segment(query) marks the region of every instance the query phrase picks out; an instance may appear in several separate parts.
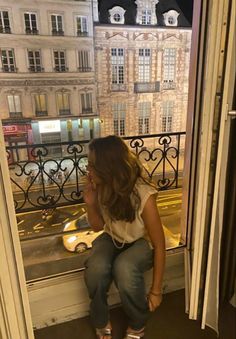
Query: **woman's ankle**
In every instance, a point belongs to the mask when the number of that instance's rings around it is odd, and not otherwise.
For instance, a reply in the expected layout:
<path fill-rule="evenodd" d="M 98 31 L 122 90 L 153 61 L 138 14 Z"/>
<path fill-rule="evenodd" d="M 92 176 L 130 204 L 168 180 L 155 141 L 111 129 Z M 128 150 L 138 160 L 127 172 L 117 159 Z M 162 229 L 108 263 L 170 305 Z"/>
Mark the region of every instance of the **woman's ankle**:
<path fill-rule="evenodd" d="M 98 328 L 102 330 L 105 329 L 103 330 L 108 329 L 112 329 L 112 326 L 110 320 L 105 327 L 100 328 Z"/>
<path fill-rule="evenodd" d="M 140 329 L 136 330 L 132 328 L 129 326 L 127 329 L 127 333 L 140 333 L 144 331 L 145 329 L 145 327 L 143 327 Z"/>

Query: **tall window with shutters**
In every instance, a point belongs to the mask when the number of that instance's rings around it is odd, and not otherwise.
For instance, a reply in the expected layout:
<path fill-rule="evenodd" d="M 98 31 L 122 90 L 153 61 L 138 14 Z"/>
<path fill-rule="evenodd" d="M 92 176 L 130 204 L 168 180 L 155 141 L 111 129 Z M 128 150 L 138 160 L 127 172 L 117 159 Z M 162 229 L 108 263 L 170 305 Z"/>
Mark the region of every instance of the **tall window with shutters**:
<path fill-rule="evenodd" d="M 5 72 L 16 72 L 17 70 L 15 62 L 15 58 L 14 51 L 13 49 L 3 49 L 2 51 L 1 49 L 1 53 L 2 71 Z"/>
<path fill-rule="evenodd" d="M 64 50 L 54 50 L 54 62 L 55 66 L 54 70 L 57 72 L 66 72 L 68 70 L 66 66 L 66 55 Z"/>
<path fill-rule="evenodd" d="M 144 48 L 146 49 L 141 48 L 143 49 L 139 49 L 139 57 L 138 62 L 139 66 L 139 82 L 149 82 L 150 80 L 150 75 L 151 57 L 151 51 L 152 50 Z"/>
<path fill-rule="evenodd" d="M 124 82 L 124 49 L 122 48 L 111 48 L 111 56 L 112 74 L 112 84 L 123 84 Z"/>
<path fill-rule="evenodd" d="M 172 132 L 173 119 L 174 107 L 174 102 L 172 101 L 167 101 L 163 103 L 163 108 L 161 118 L 161 128 L 162 132 Z"/>
<path fill-rule="evenodd" d="M 176 63 L 176 49 L 174 48 L 166 48 L 165 50 L 164 48 L 163 59 L 163 85 L 164 89 L 174 89 L 175 87 L 175 83 Z"/>
<path fill-rule="evenodd" d="M 56 14 L 52 14 L 51 17 L 52 34 L 53 35 L 64 35 L 63 24 L 63 19 L 62 15 Z"/>
<path fill-rule="evenodd" d="M 1 11 L 0 12 L 0 33 L 11 33 L 11 29 L 10 24 L 9 15 L 8 11 L 3 11 L 5 10 Z"/>
<path fill-rule="evenodd" d="M 90 92 L 86 93 L 81 93 L 81 102 L 82 114 L 86 114 L 93 113 L 92 97 L 92 93 Z"/>
<path fill-rule="evenodd" d="M 56 96 L 57 100 L 57 102 L 58 112 L 60 116 L 69 115 L 71 114 L 70 107 L 70 94 L 66 92 L 57 92 Z"/>
<path fill-rule="evenodd" d="M 124 136 L 125 134 L 125 121 L 126 109 L 126 105 L 123 103 L 115 103 L 112 105 L 113 121 L 114 133 L 115 135 Z"/>
<path fill-rule="evenodd" d="M 31 72 L 42 72 L 43 68 L 42 67 L 41 58 L 41 54 L 40 50 L 28 50 L 28 54 L 29 70 Z"/>
<path fill-rule="evenodd" d="M 88 20 L 86 16 L 77 16 L 76 19 L 77 35 L 78 36 L 88 36 Z"/>
<path fill-rule="evenodd" d="M 14 119 L 15 118 L 19 118 L 23 117 L 22 112 L 21 103 L 21 99 L 20 95 L 16 95 L 12 94 L 14 95 L 8 95 L 7 98 L 9 109 L 9 117 Z"/>
<path fill-rule="evenodd" d="M 78 52 L 78 60 L 79 64 L 78 71 L 81 72 L 91 72 L 92 68 L 90 62 L 90 52 L 86 50 L 81 50 L 79 51 Z"/>
<path fill-rule="evenodd" d="M 36 94 L 34 95 L 35 109 L 35 116 L 37 117 L 46 116 L 48 115 L 47 108 L 46 94 L 43 94 L 39 93 L 41 94 Z"/>
<path fill-rule="evenodd" d="M 138 111 L 139 115 L 138 120 L 138 133 L 142 135 L 145 134 L 149 134 L 150 132 L 150 124 L 151 106 L 151 102 L 140 102 L 138 106 Z"/>
<path fill-rule="evenodd" d="M 38 34 L 37 17 L 36 13 L 30 12 L 25 12 L 24 15 L 25 26 L 25 30 L 26 34 Z"/>

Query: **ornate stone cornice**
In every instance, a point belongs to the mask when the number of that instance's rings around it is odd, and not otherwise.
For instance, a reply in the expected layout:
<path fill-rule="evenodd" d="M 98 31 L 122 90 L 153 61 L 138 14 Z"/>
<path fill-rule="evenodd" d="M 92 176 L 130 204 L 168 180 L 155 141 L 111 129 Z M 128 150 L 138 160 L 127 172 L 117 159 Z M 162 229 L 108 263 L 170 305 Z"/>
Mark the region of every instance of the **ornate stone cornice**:
<path fill-rule="evenodd" d="M 96 82 L 92 79 L 60 79 L 56 79 L 50 80 L 52 79 L 45 80 L 47 79 L 33 80 L 12 79 L 10 80 L 0 80 L 0 86 L 5 87 L 19 87 L 24 86 L 22 87 L 39 86 L 59 86 L 74 85 L 78 85 L 93 84 Z"/>

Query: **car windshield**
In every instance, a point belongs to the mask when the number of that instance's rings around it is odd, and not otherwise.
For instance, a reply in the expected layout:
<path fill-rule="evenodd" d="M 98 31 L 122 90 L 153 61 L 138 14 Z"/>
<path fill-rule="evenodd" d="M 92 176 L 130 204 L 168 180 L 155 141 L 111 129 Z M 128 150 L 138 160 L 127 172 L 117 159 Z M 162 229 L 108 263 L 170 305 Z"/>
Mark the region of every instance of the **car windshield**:
<path fill-rule="evenodd" d="M 90 228 L 90 226 L 87 220 L 86 216 L 82 216 L 84 217 L 79 218 L 76 222 L 75 224 L 77 229 L 85 229 Z"/>

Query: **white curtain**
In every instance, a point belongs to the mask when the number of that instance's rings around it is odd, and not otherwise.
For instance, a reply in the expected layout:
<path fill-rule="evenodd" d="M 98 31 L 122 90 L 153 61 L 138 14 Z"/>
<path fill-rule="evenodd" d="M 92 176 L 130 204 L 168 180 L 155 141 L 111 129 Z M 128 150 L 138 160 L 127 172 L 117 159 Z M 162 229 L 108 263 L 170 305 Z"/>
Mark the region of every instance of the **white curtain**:
<path fill-rule="evenodd" d="M 192 227 L 193 237 L 192 249 L 193 249 L 192 265 L 186 265 L 187 269 L 186 275 L 191 276 L 190 288 L 189 317 L 196 320 L 201 313 L 202 328 L 209 326 L 218 332 L 219 292 L 220 255 L 223 218 L 223 210 L 225 194 L 225 180 L 229 140 L 230 120 L 227 113 L 232 103 L 232 91 L 235 75 L 234 55 L 235 31 L 235 0 L 229 1 L 214 0 L 209 2 L 206 18 L 206 34 L 204 79 L 201 86 L 202 96 L 202 102 L 199 109 L 202 113 L 200 131 L 200 138 L 197 168 L 196 204 Z M 217 160 L 213 169 L 214 160 Z"/>

